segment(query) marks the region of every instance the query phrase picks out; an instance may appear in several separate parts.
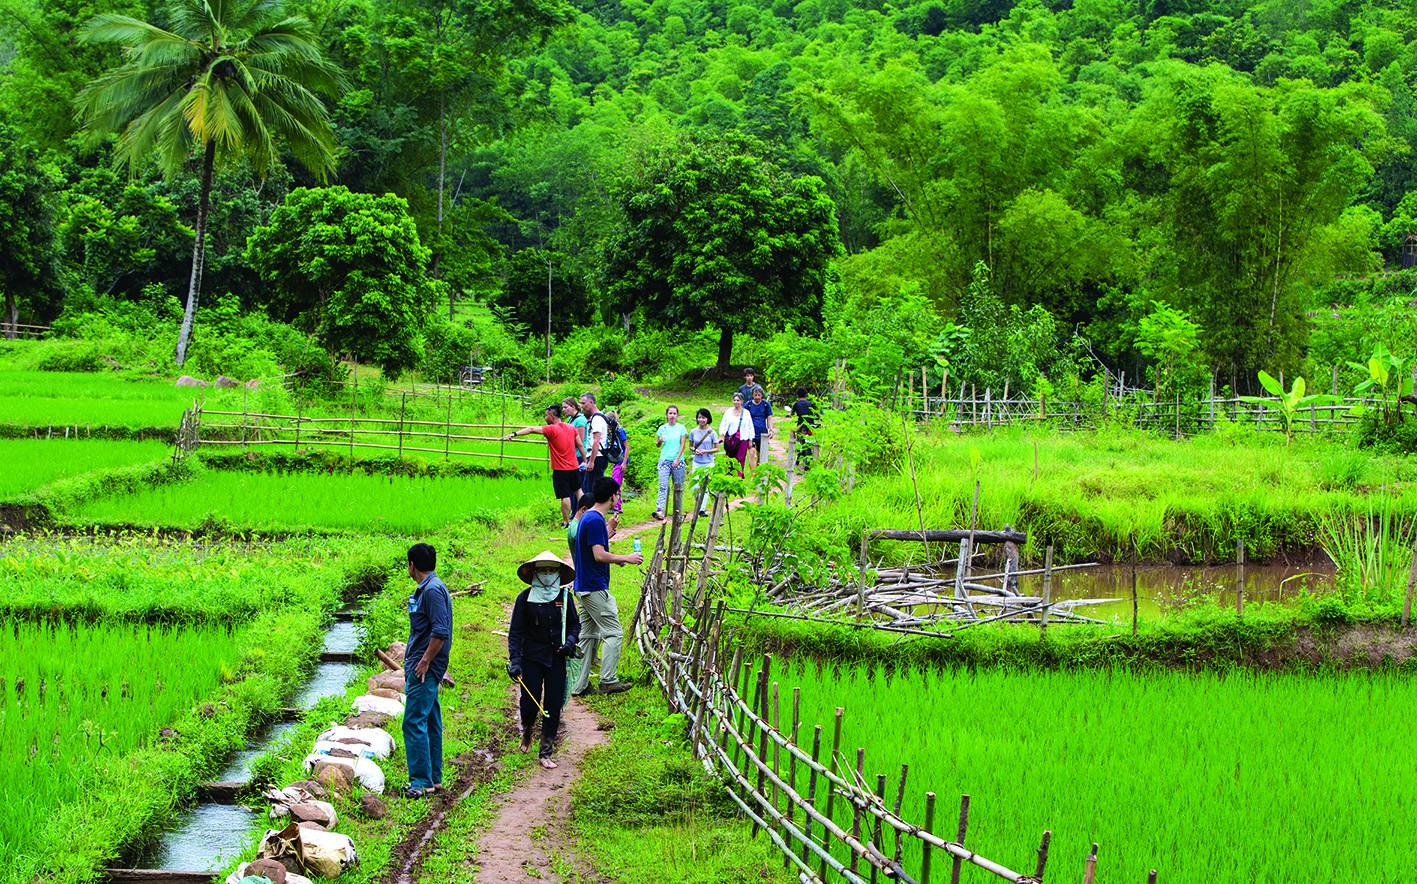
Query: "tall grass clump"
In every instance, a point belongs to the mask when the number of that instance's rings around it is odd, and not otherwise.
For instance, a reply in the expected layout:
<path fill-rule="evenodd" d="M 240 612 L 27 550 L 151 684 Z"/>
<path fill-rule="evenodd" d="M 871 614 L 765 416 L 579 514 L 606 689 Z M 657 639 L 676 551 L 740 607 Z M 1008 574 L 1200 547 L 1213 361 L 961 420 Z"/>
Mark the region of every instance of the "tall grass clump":
<path fill-rule="evenodd" d="M 1376 604 L 1389 604 L 1397 601 L 1409 577 L 1417 538 L 1417 521 L 1411 514 L 1401 512 L 1388 494 L 1366 499 L 1363 509 L 1355 512 L 1323 514 L 1319 521 L 1319 539 L 1325 552 L 1335 565 L 1335 585 L 1347 602 L 1368 602 Z"/>
<path fill-rule="evenodd" d="M 0 797 L 0 856 L 22 857 L 38 849 L 49 815 L 59 806 L 80 796 L 97 769 L 116 765 L 137 748 L 161 739 L 160 732 L 214 693 L 224 680 L 234 679 L 240 652 L 239 635 L 220 627 L 182 628 L 113 624 L 78 626 L 27 623 L 0 619 L 0 658 L 6 661 L 0 681 Z"/>
<path fill-rule="evenodd" d="M 922 823 L 925 790 L 939 794 L 946 810 L 936 815 L 937 834 L 953 835 L 953 806 L 963 792 L 971 796 L 968 846 L 1017 870 L 1031 870 L 1040 833 L 1052 830 L 1052 862 L 1065 878 L 1096 841 L 1102 845 L 1098 883 L 1144 881 L 1151 867 L 1176 884 L 1305 881 L 1397 881 L 1409 876 L 1414 839 L 1408 823 L 1417 809 L 1406 720 L 1417 695 L 1417 680 L 1395 673 L 1265 674 L 1242 670 L 1203 674 L 1150 670 L 904 669 L 893 675 L 868 667 L 788 668 L 783 685 L 801 684 L 803 734 L 819 723 L 830 736 L 835 707 L 845 707 L 840 765 L 855 765 L 855 747 L 864 747 L 866 781 L 886 773 L 892 794 L 902 764 L 910 764 L 903 816 Z M 906 853 L 905 870 L 920 871 L 919 848 Z M 850 808 L 838 811 L 837 822 L 850 831 Z"/>
<path fill-rule="evenodd" d="M 1299 440 L 1286 447 L 1280 437 L 1231 441 L 1206 435 L 1178 442 L 1119 427 L 1106 432 L 1044 433 L 1012 428 L 986 433 L 960 435 L 929 429 L 918 432 L 913 449 L 915 482 L 903 463 L 894 472 L 858 480 L 856 492 L 833 504 L 816 507 L 803 518 L 844 544 L 856 542 L 863 528 L 919 526 L 916 491 L 928 527 L 969 526 L 976 480 L 980 486 L 978 525 L 990 529 L 1009 524 L 1032 535 L 1025 554 L 1040 562 L 1045 541 L 1054 542 L 1059 560 L 1121 559 L 1129 555 L 1133 537 L 1143 561 L 1233 562 L 1237 541 L 1243 539 L 1251 559 L 1313 549 L 1320 516 L 1354 510 L 1377 476 L 1403 473 L 1401 462 L 1365 453 L 1352 453 L 1324 440 Z M 1394 495 L 1393 504 L 1400 513 L 1417 513 L 1417 491 Z"/>

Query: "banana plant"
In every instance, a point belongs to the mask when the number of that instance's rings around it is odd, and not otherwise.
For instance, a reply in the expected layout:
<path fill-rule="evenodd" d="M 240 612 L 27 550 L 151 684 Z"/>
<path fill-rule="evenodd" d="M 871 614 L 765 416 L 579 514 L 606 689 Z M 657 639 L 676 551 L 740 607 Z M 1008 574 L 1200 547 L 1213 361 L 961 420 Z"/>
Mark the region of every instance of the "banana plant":
<path fill-rule="evenodd" d="M 1283 417 L 1287 442 L 1292 441 L 1292 429 L 1295 420 L 1302 409 L 1329 404 L 1336 401 L 1336 397 L 1326 394 L 1306 394 L 1306 382 L 1302 376 L 1294 378 L 1290 390 L 1285 391 L 1280 381 L 1262 370 L 1258 372 L 1258 379 L 1262 387 L 1279 401 L 1267 397 L 1245 396 L 1238 397 L 1243 401 L 1274 407 L 1276 403 Z"/>
<path fill-rule="evenodd" d="M 1395 356 L 1384 346 L 1379 343 L 1366 363 L 1348 362 L 1350 368 L 1367 373 L 1367 377 L 1354 387 L 1354 392 L 1361 395 L 1374 395 L 1378 398 L 1384 421 L 1389 423 L 1402 420 L 1401 403 L 1405 401 L 1417 402 L 1414 397 L 1413 359 Z M 1362 405 L 1352 410 L 1357 414 L 1361 414 L 1366 410 Z"/>

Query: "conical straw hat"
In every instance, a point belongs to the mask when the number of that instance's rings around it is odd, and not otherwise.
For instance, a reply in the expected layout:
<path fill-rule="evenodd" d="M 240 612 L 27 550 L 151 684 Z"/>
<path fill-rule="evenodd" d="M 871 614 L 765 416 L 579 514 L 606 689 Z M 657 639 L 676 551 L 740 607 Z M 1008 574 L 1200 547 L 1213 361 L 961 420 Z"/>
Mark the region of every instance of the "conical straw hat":
<path fill-rule="evenodd" d="M 531 585 L 533 573 L 539 564 L 554 564 L 560 568 L 560 579 L 563 584 L 569 583 L 573 580 L 575 572 L 573 567 L 549 551 L 545 550 L 522 564 L 517 571 L 517 576 L 526 584 Z"/>

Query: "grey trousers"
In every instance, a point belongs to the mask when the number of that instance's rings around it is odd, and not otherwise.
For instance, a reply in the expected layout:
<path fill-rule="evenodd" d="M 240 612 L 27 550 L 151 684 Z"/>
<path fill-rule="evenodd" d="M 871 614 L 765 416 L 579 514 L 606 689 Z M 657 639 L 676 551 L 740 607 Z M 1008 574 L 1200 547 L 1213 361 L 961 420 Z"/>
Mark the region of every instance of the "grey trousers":
<path fill-rule="evenodd" d="M 580 673 L 572 689 L 572 693 L 583 693 L 589 686 L 590 670 L 598 643 L 601 655 L 600 686 L 617 683 L 617 669 L 622 647 L 623 633 L 614 596 L 604 589 L 594 592 L 577 594 L 582 629 L 579 645 L 582 654 Z"/>

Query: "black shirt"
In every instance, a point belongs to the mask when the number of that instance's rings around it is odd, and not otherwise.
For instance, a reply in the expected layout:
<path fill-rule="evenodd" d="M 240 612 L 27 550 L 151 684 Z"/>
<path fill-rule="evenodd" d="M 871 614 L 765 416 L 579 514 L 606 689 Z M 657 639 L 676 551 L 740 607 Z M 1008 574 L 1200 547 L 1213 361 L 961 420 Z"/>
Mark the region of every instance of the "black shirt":
<path fill-rule="evenodd" d="M 554 653 L 562 644 L 562 598 L 567 601 L 565 643 L 578 642 L 580 624 L 572 593 L 567 588 L 555 602 L 535 603 L 528 600 L 529 589 L 519 593 L 515 601 L 508 632 L 509 663 L 519 666 L 526 660 L 550 667 L 556 659 Z"/>
<path fill-rule="evenodd" d="M 809 400 L 805 398 L 799 398 L 793 405 L 791 409 L 792 413 L 797 416 L 799 432 L 809 432 L 818 425 L 816 406 Z"/>

